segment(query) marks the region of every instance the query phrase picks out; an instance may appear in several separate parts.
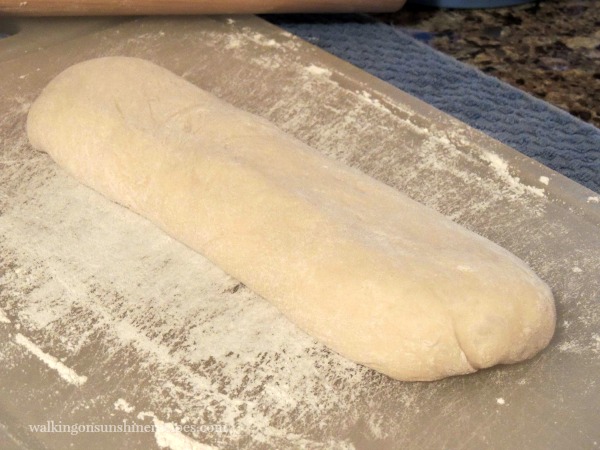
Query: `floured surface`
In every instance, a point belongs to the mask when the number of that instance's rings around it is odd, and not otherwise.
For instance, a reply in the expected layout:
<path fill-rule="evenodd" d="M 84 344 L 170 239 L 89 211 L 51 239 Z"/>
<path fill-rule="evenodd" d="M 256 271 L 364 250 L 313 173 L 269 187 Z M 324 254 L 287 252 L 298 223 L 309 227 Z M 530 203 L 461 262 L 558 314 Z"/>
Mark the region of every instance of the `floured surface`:
<path fill-rule="evenodd" d="M 557 190 L 564 181 L 551 171 L 532 165 L 467 127 L 375 83 L 367 84 L 351 69 L 287 34 L 254 18 L 234 19 L 138 20 L 4 64 L 9 75 L 0 85 L 2 112 L 0 118 L 0 355 L 0 423 L 27 425 L 52 419 L 66 423 L 119 423 L 122 419 L 149 424 L 221 425 L 208 429 L 169 434 L 160 426 L 155 433 L 82 435 L 23 433 L 23 442 L 36 439 L 56 448 L 72 443 L 105 449 L 107 444 L 180 448 L 235 447 L 386 448 L 525 444 L 528 448 L 576 445 L 590 447 L 600 441 L 597 423 L 600 400 L 595 374 L 600 370 L 599 227 L 580 212 L 581 204 L 564 204 Z M 51 77 L 75 62 L 103 55 L 130 55 L 151 59 L 235 105 L 265 117 L 317 149 L 403 191 L 496 242 L 525 260 L 552 288 L 557 300 L 559 328 L 550 347 L 531 362 L 429 384 L 396 382 L 335 355 L 290 324 L 274 308 L 195 253 L 171 239 L 144 220 L 73 181 L 46 156 L 29 148 L 24 127 L 28 106 Z M 42 415 L 27 411 L 41 404 L 48 408 Z"/>

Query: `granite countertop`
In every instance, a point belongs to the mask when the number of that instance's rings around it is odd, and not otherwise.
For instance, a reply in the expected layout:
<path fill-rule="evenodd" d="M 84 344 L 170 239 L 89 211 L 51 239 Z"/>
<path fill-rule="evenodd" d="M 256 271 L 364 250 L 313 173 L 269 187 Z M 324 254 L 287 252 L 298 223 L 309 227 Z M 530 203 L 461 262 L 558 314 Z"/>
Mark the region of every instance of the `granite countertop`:
<path fill-rule="evenodd" d="M 402 28 L 414 37 L 463 62 L 471 64 L 483 71 L 567 111 L 585 121 L 600 128 L 600 2 L 592 0 L 548 0 L 509 8 L 466 10 L 444 10 L 408 5 L 397 13 L 377 16 L 383 21 Z"/>

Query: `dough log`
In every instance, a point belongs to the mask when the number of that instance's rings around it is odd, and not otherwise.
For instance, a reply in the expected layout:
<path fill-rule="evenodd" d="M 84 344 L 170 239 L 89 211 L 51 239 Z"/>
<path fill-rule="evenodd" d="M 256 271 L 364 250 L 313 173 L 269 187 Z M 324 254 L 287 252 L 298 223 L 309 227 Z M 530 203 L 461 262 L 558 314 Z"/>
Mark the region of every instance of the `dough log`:
<path fill-rule="evenodd" d="M 367 175 L 327 158 L 261 118 L 234 107 L 157 65 L 136 58 L 112 57 L 87 61 L 68 68 L 50 83 L 29 110 L 28 135 L 33 146 L 44 151 L 81 182 L 148 219 L 175 238 L 193 248 L 272 303 L 295 324 L 339 354 L 399 380 L 431 380 L 529 359 L 549 343 L 555 328 L 555 308 L 551 290 L 523 262 L 509 252 Z"/>

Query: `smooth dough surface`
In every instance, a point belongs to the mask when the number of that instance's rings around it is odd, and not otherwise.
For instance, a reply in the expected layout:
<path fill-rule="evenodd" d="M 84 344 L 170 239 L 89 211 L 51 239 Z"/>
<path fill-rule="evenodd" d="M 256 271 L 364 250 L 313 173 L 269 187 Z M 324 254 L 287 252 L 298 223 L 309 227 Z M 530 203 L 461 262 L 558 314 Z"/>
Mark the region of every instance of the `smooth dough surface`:
<path fill-rule="evenodd" d="M 68 68 L 49 84 L 31 108 L 28 118 L 28 136 L 33 146 L 49 153 L 53 159 L 81 182 L 154 222 L 169 234 L 199 252 L 273 304 L 294 323 L 332 349 L 354 361 L 401 380 L 431 380 L 471 372 L 500 363 L 514 363 L 531 357 L 547 345 L 555 328 L 555 308 L 551 290 L 519 258 L 382 183 L 322 155 L 261 118 L 234 107 L 155 64 L 137 58 L 111 57 L 87 61 Z"/>

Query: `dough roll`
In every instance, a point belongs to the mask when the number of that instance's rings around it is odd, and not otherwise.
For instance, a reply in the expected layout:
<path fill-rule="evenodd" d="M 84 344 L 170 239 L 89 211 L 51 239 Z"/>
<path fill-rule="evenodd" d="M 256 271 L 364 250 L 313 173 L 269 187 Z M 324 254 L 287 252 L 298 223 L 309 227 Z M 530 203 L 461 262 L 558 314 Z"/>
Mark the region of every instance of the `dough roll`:
<path fill-rule="evenodd" d="M 30 109 L 27 126 L 30 144 L 44 151 L 81 182 L 148 219 L 173 237 L 199 252 L 274 305 L 295 324 L 339 354 L 399 380 L 431 380 L 529 359 L 549 343 L 555 328 L 555 308 L 551 290 L 523 262 L 509 252 L 369 176 L 326 157 L 257 116 L 238 109 L 155 64 L 137 58 L 113 57 L 89 60 L 66 69 L 48 85 Z"/>

